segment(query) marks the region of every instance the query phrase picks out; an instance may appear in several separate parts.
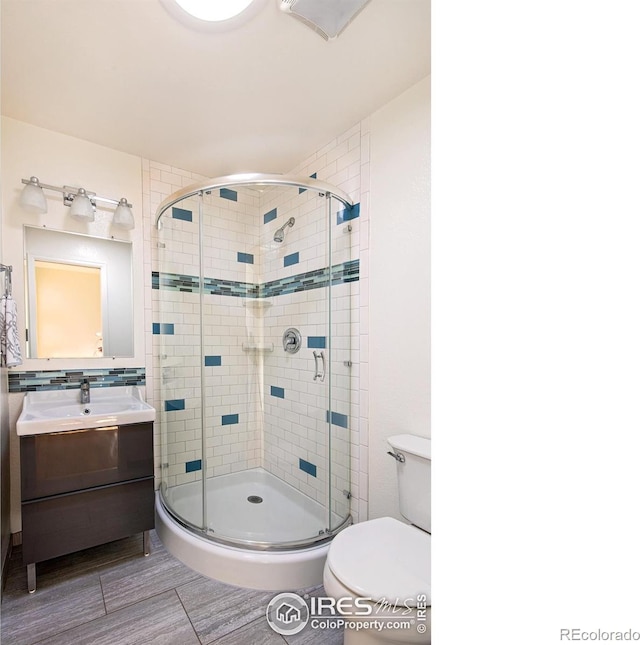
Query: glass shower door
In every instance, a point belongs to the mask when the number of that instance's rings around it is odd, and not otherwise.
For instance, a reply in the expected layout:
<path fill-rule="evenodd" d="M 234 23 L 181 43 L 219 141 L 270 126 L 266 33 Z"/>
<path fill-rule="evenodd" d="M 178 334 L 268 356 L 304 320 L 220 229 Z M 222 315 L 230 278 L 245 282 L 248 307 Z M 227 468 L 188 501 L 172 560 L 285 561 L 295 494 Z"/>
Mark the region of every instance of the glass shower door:
<path fill-rule="evenodd" d="M 264 308 L 264 340 L 273 351 L 264 353 L 264 469 L 288 485 L 291 511 L 279 534 L 280 543 L 309 543 L 325 535 L 329 525 L 329 482 L 330 478 L 328 429 L 329 409 L 329 344 L 328 331 L 329 311 L 327 267 L 330 261 L 327 198 L 315 191 L 288 186 L 264 192 L 261 205 L 261 237 L 262 259 L 261 298 Z"/>
<path fill-rule="evenodd" d="M 202 308 L 201 377 L 203 385 L 203 417 L 206 484 L 206 532 L 214 540 L 245 543 L 262 540 L 261 507 L 248 500 L 262 497 L 255 486 L 257 469 L 261 466 L 259 383 L 262 369 L 261 310 L 257 307 L 260 261 L 257 233 L 258 192 L 250 188 L 236 187 L 206 192 L 202 198 L 202 221 L 201 248 L 203 284 Z"/>
<path fill-rule="evenodd" d="M 328 207 L 330 256 L 327 295 L 329 314 L 328 319 L 329 353 L 329 390 L 328 395 L 329 411 L 328 416 L 329 424 L 328 435 L 330 480 L 328 493 L 330 512 L 328 528 L 333 532 L 348 519 L 350 512 L 351 486 L 351 431 L 357 421 L 352 399 L 352 378 L 354 367 L 352 356 L 352 338 L 354 334 L 352 312 L 354 307 L 353 282 L 355 278 L 356 268 L 351 258 L 353 239 L 349 216 L 350 209 L 334 196 L 330 198 Z"/>
<path fill-rule="evenodd" d="M 158 358 L 157 375 L 162 473 L 161 493 L 167 508 L 182 523 L 218 542 L 261 549 L 293 548 L 326 539 L 348 521 L 350 509 L 351 430 L 357 428 L 357 401 L 352 390 L 353 280 L 357 280 L 357 262 L 353 263 L 349 215 L 343 202 L 312 185 L 294 184 L 222 185 L 183 198 L 167 209 L 158 232 L 158 274 L 154 276 L 154 353 Z"/>
<path fill-rule="evenodd" d="M 202 383 L 200 377 L 201 296 L 200 289 L 199 220 L 200 198 L 196 196 L 181 202 L 162 221 L 157 234 L 158 272 L 153 278 L 154 315 L 153 330 L 154 354 L 157 358 L 156 399 L 158 403 L 159 423 L 161 435 L 161 493 L 174 515 L 184 523 L 196 528 L 203 528 L 204 487 L 202 437 Z"/>

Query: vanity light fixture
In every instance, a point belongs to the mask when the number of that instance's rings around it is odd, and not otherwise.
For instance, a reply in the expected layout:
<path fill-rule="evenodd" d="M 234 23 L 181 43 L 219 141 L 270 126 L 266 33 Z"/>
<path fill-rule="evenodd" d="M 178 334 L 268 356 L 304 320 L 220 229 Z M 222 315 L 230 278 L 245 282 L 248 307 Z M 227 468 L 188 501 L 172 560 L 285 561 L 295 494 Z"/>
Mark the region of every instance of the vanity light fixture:
<path fill-rule="evenodd" d="M 115 210 L 113 222 L 114 225 L 127 230 L 131 230 L 135 227 L 135 223 L 131 209 L 131 206 L 124 197 L 119 200 L 118 205 Z"/>
<path fill-rule="evenodd" d="M 70 206 L 70 216 L 75 219 L 81 221 L 91 222 L 95 220 L 94 203 L 92 203 L 84 188 L 79 188 L 77 194 L 73 196 Z"/>
<path fill-rule="evenodd" d="M 63 193 L 63 204 L 70 207 L 70 216 L 79 221 L 91 222 L 95 220 L 96 201 L 102 202 L 116 206 L 113 221 L 114 226 L 130 230 L 136 226 L 131 209 L 132 205 L 124 197 L 118 200 L 99 196 L 80 187 L 78 188 L 67 186 L 60 187 L 41 183 L 34 175 L 28 179 L 21 179 L 22 183 L 25 184 L 19 200 L 20 205 L 28 211 L 43 214 L 47 212 L 47 204 L 43 189 L 51 190 Z"/>
<path fill-rule="evenodd" d="M 20 205 L 26 210 L 39 214 L 46 213 L 47 209 L 46 199 L 41 186 L 37 177 L 32 176 L 29 181 L 22 180 L 22 182 L 26 184 L 20 196 Z"/>

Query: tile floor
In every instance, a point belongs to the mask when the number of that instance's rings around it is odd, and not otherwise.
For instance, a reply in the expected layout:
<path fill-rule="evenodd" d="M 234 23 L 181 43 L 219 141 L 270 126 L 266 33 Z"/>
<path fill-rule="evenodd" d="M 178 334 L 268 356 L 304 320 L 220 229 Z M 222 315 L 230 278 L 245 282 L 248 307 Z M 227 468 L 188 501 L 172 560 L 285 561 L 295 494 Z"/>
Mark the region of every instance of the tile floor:
<path fill-rule="evenodd" d="M 238 588 L 203 577 L 182 564 L 165 550 L 156 534 L 151 532 L 151 556 L 142 557 L 142 535 L 135 536 L 37 564 L 37 592 L 31 595 L 26 592 L 26 569 L 22 566 L 20 547 L 14 549 L 8 567 L 0 608 L 0 644 L 7 645 L 135 645 L 154 643 L 161 645 L 340 645 L 344 641 L 339 630 L 313 630 L 308 626 L 297 635 L 284 637 L 272 631 L 265 619 L 266 606 L 275 593 Z M 325 591 L 321 587 L 303 591 L 315 595 L 322 595 Z"/>

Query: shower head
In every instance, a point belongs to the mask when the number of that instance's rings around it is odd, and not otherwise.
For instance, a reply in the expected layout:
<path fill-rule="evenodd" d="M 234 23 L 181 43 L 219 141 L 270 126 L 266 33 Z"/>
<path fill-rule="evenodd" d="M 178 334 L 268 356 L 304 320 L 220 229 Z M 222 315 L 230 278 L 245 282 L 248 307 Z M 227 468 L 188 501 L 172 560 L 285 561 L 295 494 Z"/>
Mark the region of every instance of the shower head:
<path fill-rule="evenodd" d="M 283 242 L 285 235 L 285 231 L 287 227 L 292 227 L 295 223 L 295 218 L 291 217 L 281 228 L 277 229 L 274 235 L 274 241 L 279 243 Z"/>

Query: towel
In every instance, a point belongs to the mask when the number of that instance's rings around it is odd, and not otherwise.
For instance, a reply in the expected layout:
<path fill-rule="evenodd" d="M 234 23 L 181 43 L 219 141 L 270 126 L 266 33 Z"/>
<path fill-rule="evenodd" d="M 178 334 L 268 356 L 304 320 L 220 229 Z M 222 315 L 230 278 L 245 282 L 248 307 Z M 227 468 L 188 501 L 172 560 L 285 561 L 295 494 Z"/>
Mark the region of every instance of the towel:
<path fill-rule="evenodd" d="M 22 362 L 22 358 L 18 335 L 17 320 L 17 308 L 15 300 L 9 295 L 5 295 L 1 298 L 0 305 L 0 350 L 2 366 L 9 367 L 20 365 Z"/>

